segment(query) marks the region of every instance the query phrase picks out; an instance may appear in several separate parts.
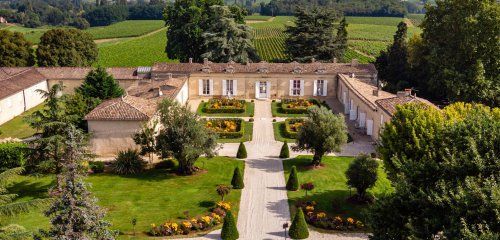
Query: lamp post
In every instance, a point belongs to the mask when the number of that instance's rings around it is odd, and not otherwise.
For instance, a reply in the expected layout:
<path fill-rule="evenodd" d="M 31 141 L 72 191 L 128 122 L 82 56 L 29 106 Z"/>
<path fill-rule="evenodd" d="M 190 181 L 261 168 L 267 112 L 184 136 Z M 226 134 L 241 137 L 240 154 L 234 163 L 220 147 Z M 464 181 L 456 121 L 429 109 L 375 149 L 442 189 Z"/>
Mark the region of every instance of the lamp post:
<path fill-rule="evenodd" d="M 288 222 L 286 222 L 283 224 L 284 234 L 285 240 L 287 239 L 287 229 L 289 226 Z"/>

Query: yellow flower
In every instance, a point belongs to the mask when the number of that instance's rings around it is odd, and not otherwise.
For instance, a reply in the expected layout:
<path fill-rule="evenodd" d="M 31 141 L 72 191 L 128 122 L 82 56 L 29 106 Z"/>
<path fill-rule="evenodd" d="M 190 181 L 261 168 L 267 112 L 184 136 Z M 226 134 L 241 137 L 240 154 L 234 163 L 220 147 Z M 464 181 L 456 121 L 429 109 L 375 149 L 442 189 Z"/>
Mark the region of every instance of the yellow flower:
<path fill-rule="evenodd" d="M 347 218 L 347 222 L 350 224 L 354 224 L 354 219 L 352 218 Z"/>
<path fill-rule="evenodd" d="M 190 229 L 192 226 L 191 222 L 187 221 L 183 221 L 182 224 L 183 227 L 186 228 Z"/>
<path fill-rule="evenodd" d="M 314 207 L 312 206 L 307 206 L 306 209 L 306 211 L 314 211 Z"/>
<path fill-rule="evenodd" d="M 231 204 L 229 202 L 225 202 L 221 201 L 217 203 L 217 206 L 227 211 L 231 209 Z"/>
<path fill-rule="evenodd" d="M 316 214 L 317 218 L 322 218 L 326 217 L 326 213 L 322 212 L 318 213 L 317 216 Z"/>
<path fill-rule="evenodd" d="M 151 227 L 154 228 L 157 226 L 153 223 L 152 225 L 151 223 Z"/>

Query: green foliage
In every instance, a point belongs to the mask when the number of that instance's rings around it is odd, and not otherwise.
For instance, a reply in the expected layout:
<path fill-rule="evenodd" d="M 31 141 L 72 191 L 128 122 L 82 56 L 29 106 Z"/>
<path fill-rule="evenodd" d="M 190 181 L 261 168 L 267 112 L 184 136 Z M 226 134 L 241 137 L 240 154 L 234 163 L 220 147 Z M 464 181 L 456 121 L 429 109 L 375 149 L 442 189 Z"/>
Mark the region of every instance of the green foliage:
<path fill-rule="evenodd" d="M 322 107 L 313 106 L 309 109 L 307 118 L 299 131 L 296 144 L 293 148 L 295 150 L 301 151 L 305 150 L 314 152 L 314 156 L 312 164 L 318 166 L 321 162 L 322 157 L 327 153 L 336 151 L 339 152 L 341 146 L 347 142 L 347 127 L 343 115 L 337 114 L 333 114 L 333 112 L 322 106 Z"/>
<path fill-rule="evenodd" d="M 118 152 L 118 154 L 115 160 L 112 164 L 112 168 L 115 173 L 123 175 L 137 174 L 141 172 L 146 168 L 147 164 L 141 157 L 138 151 L 133 149 L 129 149 L 127 150 Z"/>
<path fill-rule="evenodd" d="M 31 232 L 28 231 L 22 226 L 14 224 L 11 224 L 0 228 L 0 239 L 5 240 L 29 240 L 33 239 Z"/>
<path fill-rule="evenodd" d="M 28 151 L 27 147 L 28 147 L 25 143 L 19 142 L 5 142 L 0 144 L 0 171 L 3 171 L 12 168 L 20 167 L 24 166 L 24 165 Z"/>
<path fill-rule="evenodd" d="M 42 35 L 41 40 L 36 51 L 38 66 L 60 66 L 67 67 L 90 66 L 97 60 L 98 54 L 97 47 L 93 40 L 91 35 L 76 29 L 53 29 L 46 32 Z"/>
<path fill-rule="evenodd" d="M 85 98 L 91 99 L 92 98 L 96 98 L 101 100 L 105 100 L 122 96 L 124 93 L 124 91 L 115 80 L 113 76 L 107 73 L 105 68 L 99 67 L 90 71 L 85 78 L 84 82 L 75 90 L 79 94 L 80 94 Z"/>
<path fill-rule="evenodd" d="M 396 191 L 389 197 L 380 199 L 370 212 L 370 224 L 374 232 L 375 239 L 386 239 L 396 236 L 406 238 L 430 238 L 439 232 L 449 239 L 463 239 L 468 234 L 483 236 L 490 230 L 497 233 L 500 227 L 495 209 L 499 209 L 498 192 L 499 175 L 498 148 L 500 141 L 500 112 L 498 108 L 491 109 L 482 105 L 457 103 L 445 108 L 441 111 L 425 105 L 411 104 L 398 107 L 394 116 L 381 133 L 381 142 L 378 149 L 384 162 L 388 175 L 393 181 Z"/>
<path fill-rule="evenodd" d="M 103 173 L 104 171 L 105 166 L 104 162 L 100 161 L 93 161 L 89 162 L 89 167 L 92 171 L 94 173 Z"/>
<path fill-rule="evenodd" d="M 156 138 L 156 144 L 157 154 L 163 157 L 172 156 L 179 161 L 178 173 L 186 175 L 191 175 L 198 169 L 193 165 L 203 153 L 209 158 L 215 156 L 215 150 L 218 146 L 216 142 L 216 136 L 211 131 L 210 132 L 200 120 L 198 115 L 190 110 L 186 105 L 182 106 L 176 101 L 166 99 L 160 103 L 158 108 L 159 112 L 159 122 L 163 127 L 158 134 Z"/>
<path fill-rule="evenodd" d="M 375 61 L 375 65 L 378 71 L 379 76 L 381 80 L 388 84 L 383 89 L 391 92 L 395 92 L 409 87 L 410 83 L 409 74 L 408 55 L 407 34 L 407 26 L 405 22 L 400 22 L 393 41 L 392 45 L 388 46 L 386 50 L 381 52 Z"/>
<path fill-rule="evenodd" d="M 297 171 L 295 166 L 292 166 L 289 177 L 287 181 L 286 188 L 289 191 L 297 191 L 299 188 L 299 184 L 298 180 Z"/>
<path fill-rule="evenodd" d="M 221 185 L 217 185 L 216 190 L 217 194 L 220 196 L 222 201 L 224 201 L 225 196 L 227 196 L 230 192 L 231 188 L 230 187 L 226 185 L 220 184 Z"/>
<path fill-rule="evenodd" d="M 289 158 L 290 156 L 289 149 L 287 141 L 286 140 L 283 144 L 281 149 L 280 152 L 279 158 Z"/>
<path fill-rule="evenodd" d="M 240 145 L 239 145 L 236 157 L 239 159 L 242 159 L 247 158 L 247 153 L 246 148 L 243 142 L 240 142 Z"/>
<path fill-rule="evenodd" d="M 343 60 L 344 58 L 345 53 L 347 49 L 348 43 L 347 45 L 348 38 L 348 34 L 347 29 L 348 25 L 345 16 L 340 22 L 339 26 L 338 26 L 335 40 L 336 48 L 336 56 L 341 58 L 338 60 Z"/>
<path fill-rule="evenodd" d="M 215 62 L 227 62 L 232 61 L 240 63 L 254 62 L 258 62 L 260 58 L 258 56 L 251 40 L 250 28 L 242 23 L 237 23 L 238 19 L 234 19 L 229 7 L 228 6 L 211 6 L 209 10 L 210 18 L 207 20 L 210 22 L 209 26 L 202 34 L 206 51 L 200 56 Z"/>
<path fill-rule="evenodd" d="M 366 190 L 374 186 L 378 178 L 378 173 L 377 173 L 379 165 L 376 160 L 367 155 L 360 155 L 352 162 L 346 172 L 347 182 L 348 186 L 356 188 L 358 197 L 358 199 L 362 201 L 362 200 L 366 199 Z"/>
<path fill-rule="evenodd" d="M 305 239 L 309 237 L 309 233 L 307 224 L 305 220 L 304 214 L 302 210 L 302 208 L 298 208 L 293 219 L 291 226 L 290 225 L 289 236 L 293 239 Z"/>
<path fill-rule="evenodd" d="M 244 187 L 244 181 L 243 176 L 239 168 L 240 167 L 236 167 L 234 171 L 232 179 L 231 184 L 234 190 L 235 189 L 243 189 Z"/>
<path fill-rule="evenodd" d="M 154 154 L 156 150 L 156 142 L 155 144 L 156 131 L 158 124 L 157 120 L 152 122 L 153 123 L 144 123 L 142 126 L 140 131 L 133 136 L 135 143 L 141 146 L 140 154 L 144 156 L 144 155 L 148 155 L 149 157 L 149 162 L 152 163 L 153 161 Z"/>
<path fill-rule="evenodd" d="M 239 238 L 239 235 L 236 224 L 236 221 L 231 211 L 227 211 L 226 214 L 221 232 L 221 239 L 226 240 L 235 240 Z"/>
<path fill-rule="evenodd" d="M 285 52 L 297 61 L 305 62 L 313 59 L 325 61 L 329 61 L 336 57 L 336 58 L 341 59 L 344 57 L 340 55 L 346 48 L 337 48 L 336 36 L 332 33 L 337 30 L 335 23 L 338 19 L 338 14 L 332 10 L 316 8 L 309 9 L 297 8 L 295 15 L 296 18 L 294 26 L 288 26 L 286 32 L 288 35 L 285 44 Z M 340 36 L 342 41 L 346 39 Z"/>
<path fill-rule="evenodd" d="M 100 208 L 96 203 L 97 199 L 91 196 L 91 193 L 87 189 L 87 185 L 84 181 L 84 169 L 82 165 L 83 161 L 88 159 L 89 154 L 86 150 L 86 145 L 85 136 L 73 126 L 69 126 L 65 130 L 64 134 L 65 148 L 62 155 L 61 162 L 62 170 L 57 176 L 56 184 L 50 191 L 55 198 L 51 206 L 45 213 L 46 217 L 51 217 L 50 221 L 52 226 L 48 233 L 51 238 L 58 239 L 98 239 L 109 240 L 114 239 L 114 233 L 107 228 L 111 225 L 103 220 L 105 216 L 105 211 Z"/>
<path fill-rule="evenodd" d="M 128 11 L 127 7 L 123 6 L 115 5 L 110 6 L 100 6 L 89 11 L 85 13 L 84 18 L 89 22 L 91 26 L 106 26 L 116 22 L 125 21 L 128 16 Z"/>
<path fill-rule="evenodd" d="M 421 25 L 423 30 L 422 39 L 428 51 L 424 59 L 428 61 L 430 74 L 427 79 L 419 79 L 419 81 L 428 81 L 430 86 L 436 86 L 433 92 L 437 93 L 444 92 L 449 99 L 454 101 L 480 102 L 492 106 L 499 106 L 500 84 L 500 60 L 500 42 L 497 38 L 500 34 L 500 5 L 495 1 L 463 0 L 465 1 L 439 1 L 427 7 L 426 17 Z"/>
<path fill-rule="evenodd" d="M 26 40 L 22 33 L 17 32 L 13 32 L 6 30 L 0 30 L 0 42 L 2 43 L 0 46 L 0 67 L 20 67 L 33 66 L 35 62 L 33 53 L 32 44 Z"/>

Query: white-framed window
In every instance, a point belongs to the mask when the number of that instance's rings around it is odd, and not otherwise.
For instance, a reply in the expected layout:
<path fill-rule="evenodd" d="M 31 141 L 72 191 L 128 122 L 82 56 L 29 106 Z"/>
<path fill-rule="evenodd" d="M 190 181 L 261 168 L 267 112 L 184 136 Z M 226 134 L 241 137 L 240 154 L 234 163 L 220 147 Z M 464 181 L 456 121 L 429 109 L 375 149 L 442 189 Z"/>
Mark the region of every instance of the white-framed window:
<path fill-rule="evenodd" d="M 203 79 L 202 82 L 202 94 L 205 95 L 211 95 L 211 93 L 210 80 L 208 79 Z"/>
<path fill-rule="evenodd" d="M 380 116 L 380 125 L 384 125 L 384 116 L 382 113 Z"/>
<path fill-rule="evenodd" d="M 297 96 L 301 95 L 301 80 L 293 80 L 292 85 L 292 94 L 293 96 Z"/>
<path fill-rule="evenodd" d="M 229 95 L 233 96 L 235 94 L 234 89 L 234 80 L 225 80 L 226 82 L 226 90 L 225 95 Z"/>
<path fill-rule="evenodd" d="M 317 80 L 316 87 L 316 95 L 318 96 L 322 96 L 324 95 L 325 85 L 325 80 Z"/>

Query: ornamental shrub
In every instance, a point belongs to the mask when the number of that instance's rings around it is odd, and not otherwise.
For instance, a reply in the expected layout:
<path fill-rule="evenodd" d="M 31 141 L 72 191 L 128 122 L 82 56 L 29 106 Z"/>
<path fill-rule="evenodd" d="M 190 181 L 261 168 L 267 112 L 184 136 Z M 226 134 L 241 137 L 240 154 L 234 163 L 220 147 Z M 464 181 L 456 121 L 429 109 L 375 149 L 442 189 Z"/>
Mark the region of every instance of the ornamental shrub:
<path fill-rule="evenodd" d="M 238 149 L 236 157 L 240 159 L 248 158 L 247 157 L 247 153 L 246 148 L 243 142 L 241 142 Z"/>
<path fill-rule="evenodd" d="M 287 141 L 285 141 L 282 146 L 280 153 L 279 158 L 288 158 L 290 157 L 288 143 L 287 145 Z"/>
<path fill-rule="evenodd" d="M 221 233 L 221 239 L 226 240 L 235 240 L 239 238 L 239 234 L 236 225 L 236 223 L 231 211 L 227 211 L 226 214 L 225 218 L 224 216 L 224 221 Z"/>
<path fill-rule="evenodd" d="M 235 189 L 243 189 L 244 187 L 244 183 L 242 174 L 238 166 L 234 170 L 233 176 L 232 179 L 231 184 L 234 190 Z"/>
<path fill-rule="evenodd" d="M 295 166 L 292 166 L 292 168 L 286 185 L 286 189 L 290 191 L 297 191 L 299 188 L 299 184 L 297 175 L 297 171 Z"/>
<path fill-rule="evenodd" d="M 136 174 L 142 172 L 146 168 L 147 162 L 142 159 L 138 151 L 134 149 L 127 149 L 129 150 L 119 152 L 115 160 L 112 164 L 112 168 L 115 173 L 124 175 L 131 174 Z"/>
<path fill-rule="evenodd" d="M 308 227 L 303 213 L 302 208 L 298 208 L 296 213 L 293 219 L 289 232 L 289 236 L 293 239 L 305 239 L 309 237 Z"/>
<path fill-rule="evenodd" d="M 0 172 L 11 168 L 20 167 L 24 165 L 26 159 L 27 149 L 27 145 L 21 142 L 6 142 L 4 143 L 0 143 Z"/>
<path fill-rule="evenodd" d="M 104 162 L 98 161 L 91 161 L 93 162 L 89 162 L 89 167 L 92 171 L 94 173 L 103 173 L 104 171 L 105 166 Z"/>

